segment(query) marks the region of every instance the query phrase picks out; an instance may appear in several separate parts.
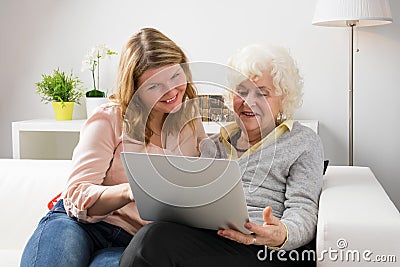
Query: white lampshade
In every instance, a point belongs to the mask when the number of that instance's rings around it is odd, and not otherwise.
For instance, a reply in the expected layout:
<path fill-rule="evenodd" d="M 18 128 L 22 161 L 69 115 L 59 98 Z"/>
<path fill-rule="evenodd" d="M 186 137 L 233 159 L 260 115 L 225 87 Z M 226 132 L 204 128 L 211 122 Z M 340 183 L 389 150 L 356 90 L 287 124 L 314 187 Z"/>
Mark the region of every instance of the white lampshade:
<path fill-rule="evenodd" d="M 349 26 L 349 21 L 350 21 L 360 27 L 380 25 L 387 24 L 392 22 L 392 17 L 388 0 L 318 0 L 316 7 L 312 24 L 319 26 L 344 27 Z"/>

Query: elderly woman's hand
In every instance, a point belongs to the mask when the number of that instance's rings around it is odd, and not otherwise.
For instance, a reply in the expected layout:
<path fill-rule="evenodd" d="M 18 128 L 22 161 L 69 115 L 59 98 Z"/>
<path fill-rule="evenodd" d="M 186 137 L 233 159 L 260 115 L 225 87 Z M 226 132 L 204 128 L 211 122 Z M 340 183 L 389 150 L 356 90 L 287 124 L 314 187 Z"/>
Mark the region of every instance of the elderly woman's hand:
<path fill-rule="evenodd" d="M 264 209 L 263 214 L 264 224 L 261 226 L 251 222 L 246 223 L 245 227 L 255 234 L 247 235 L 237 231 L 229 229 L 221 230 L 218 231 L 218 235 L 222 236 L 235 241 L 241 243 L 248 245 L 265 245 L 269 247 L 280 247 L 286 241 L 287 235 L 287 229 L 285 225 L 276 217 L 272 213 L 272 207 L 269 206 Z"/>

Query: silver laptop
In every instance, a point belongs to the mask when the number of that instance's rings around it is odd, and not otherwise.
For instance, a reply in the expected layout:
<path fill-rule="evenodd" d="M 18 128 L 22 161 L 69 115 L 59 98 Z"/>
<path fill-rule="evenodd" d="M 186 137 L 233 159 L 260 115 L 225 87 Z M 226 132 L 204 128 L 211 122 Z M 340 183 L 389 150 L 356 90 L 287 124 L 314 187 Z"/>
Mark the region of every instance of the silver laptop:
<path fill-rule="evenodd" d="M 122 152 L 121 157 L 141 218 L 150 221 L 166 221 L 179 223 L 199 228 L 214 229 L 234 229 L 247 234 L 252 233 L 244 228 L 244 224 L 249 221 L 245 197 L 242 185 L 239 166 L 236 161 L 221 159 L 176 156 L 168 155 L 154 155 L 142 153 Z"/>

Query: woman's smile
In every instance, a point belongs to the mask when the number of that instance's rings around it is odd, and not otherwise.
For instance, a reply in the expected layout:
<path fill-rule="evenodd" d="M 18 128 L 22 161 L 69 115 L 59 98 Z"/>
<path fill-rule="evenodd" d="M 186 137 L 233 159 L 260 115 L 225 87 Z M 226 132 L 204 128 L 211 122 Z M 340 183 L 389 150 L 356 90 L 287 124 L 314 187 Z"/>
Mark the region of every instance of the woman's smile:
<path fill-rule="evenodd" d="M 241 117 L 252 119 L 250 118 L 256 118 L 257 114 L 253 112 L 245 111 L 243 111 L 239 114 L 241 114 Z"/>
<path fill-rule="evenodd" d="M 159 101 L 162 102 L 163 102 L 167 104 L 172 104 L 176 102 L 178 98 L 178 92 L 176 95 L 171 98 L 164 100 Z"/>

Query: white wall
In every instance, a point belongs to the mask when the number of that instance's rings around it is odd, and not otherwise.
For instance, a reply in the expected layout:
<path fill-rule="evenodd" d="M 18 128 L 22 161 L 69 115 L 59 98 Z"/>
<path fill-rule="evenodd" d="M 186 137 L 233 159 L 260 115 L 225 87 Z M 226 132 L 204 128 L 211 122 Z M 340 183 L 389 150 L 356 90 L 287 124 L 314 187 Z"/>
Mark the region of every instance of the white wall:
<path fill-rule="evenodd" d="M 303 108 L 297 113 L 297 119 L 316 119 L 320 121 L 320 135 L 324 144 L 326 159 L 330 160 L 332 165 L 343 165 L 347 164 L 348 109 L 347 86 L 348 70 L 348 31 L 343 28 L 330 28 L 311 26 L 316 1 L 275 0 L 219 1 L 211 0 L 195 1 L 139 1 L 73 0 L 65 1 L 43 0 L 2 0 L 0 6 L 0 61 L 0 88 L 2 96 L 0 104 L 0 157 L 8 158 L 12 157 L 11 142 L 11 121 L 53 117 L 51 106 L 40 103 L 40 98 L 35 93 L 35 83 L 43 72 L 49 73 L 58 66 L 63 70 L 73 69 L 89 88 L 92 80 L 89 72 L 80 72 L 80 66 L 84 53 L 95 44 L 105 43 L 119 52 L 129 36 L 146 25 L 158 28 L 183 47 L 191 60 L 202 60 L 223 63 L 236 49 L 254 42 L 281 44 L 289 48 L 299 64 L 305 80 Z M 400 129 L 395 119 L 400 112 L 398 103 L 400 78 L 399 72 L 400 52 L 400 1 L 390 0 L 394 23 L 386 26 L 361 28 L 358 34 L 358 46 L 360 50 L 355 59 L 355 165 L 369 166 L 383 185 L 396 205 L 400 208 L 400 163 L 400 142 L 396 135 Z M 118 60 L 117 56 L 111 60 L 102 62 L 101 82 L 104 87 L 113 88 Z M 84 106 L 76 110 L 74 118 L 84 118 Z"/>

